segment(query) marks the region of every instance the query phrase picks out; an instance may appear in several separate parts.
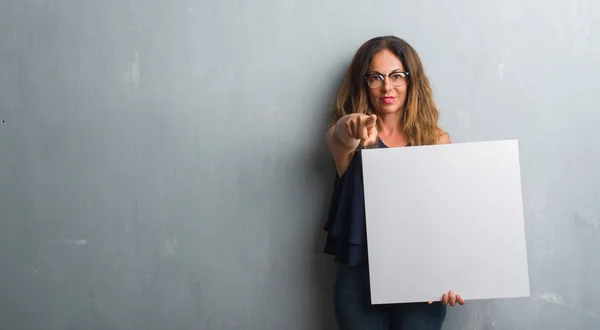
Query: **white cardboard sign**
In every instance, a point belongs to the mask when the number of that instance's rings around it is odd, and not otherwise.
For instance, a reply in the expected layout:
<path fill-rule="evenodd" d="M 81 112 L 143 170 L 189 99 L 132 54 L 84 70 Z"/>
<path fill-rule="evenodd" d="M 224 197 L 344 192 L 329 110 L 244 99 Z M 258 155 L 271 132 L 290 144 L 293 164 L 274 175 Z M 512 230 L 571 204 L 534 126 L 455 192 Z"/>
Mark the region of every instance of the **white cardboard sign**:
<path fill-rule="evenodd" d="M 400 148 L 365 149 L 362 153 L 371 299 L 372 304 L 439 301 L 443 293 L 451 289 L 459 293 L 467 300 L 503 298 L 530 297 L 530 291 L 525 236 L 518 144 L 517 140 L 507 140 Z"/>

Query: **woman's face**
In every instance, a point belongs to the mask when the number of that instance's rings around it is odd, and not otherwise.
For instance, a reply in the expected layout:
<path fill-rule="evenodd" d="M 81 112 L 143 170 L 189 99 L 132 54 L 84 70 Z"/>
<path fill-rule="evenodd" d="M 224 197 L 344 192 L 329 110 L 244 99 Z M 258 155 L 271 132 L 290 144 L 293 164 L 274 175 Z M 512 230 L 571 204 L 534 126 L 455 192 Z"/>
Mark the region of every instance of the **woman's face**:
<path fill-rule="evenodd" d="M 407 94 L 407 82 L 408 78 L 403 74 L 404 70 L 404 66 L 398 57 L 386 48 L 375 55 L 370 65 L 367 73 L 368 83 L 367 87 L 370 103 L 373 109 L 374 113 L 380 115 L 394 113 L 404 108 Z"/>

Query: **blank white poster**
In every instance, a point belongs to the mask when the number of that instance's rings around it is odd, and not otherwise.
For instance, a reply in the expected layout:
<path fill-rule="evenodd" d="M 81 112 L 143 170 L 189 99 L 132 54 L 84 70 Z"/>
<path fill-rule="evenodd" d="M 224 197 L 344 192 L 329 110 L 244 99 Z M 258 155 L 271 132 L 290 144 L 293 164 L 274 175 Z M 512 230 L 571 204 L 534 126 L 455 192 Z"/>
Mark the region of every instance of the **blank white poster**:
<path fill-rule="evenodd" d="M 529 297 L 530 293 L 523 210 L 518 142 L 514 140 L 507 140 L 400 148 L 365 149 L 362 153 L 371 299 L 372 304 L 439 301 L 443 293 L 451 289 L 459 293 L 467 300 L 503 298 Z"/>

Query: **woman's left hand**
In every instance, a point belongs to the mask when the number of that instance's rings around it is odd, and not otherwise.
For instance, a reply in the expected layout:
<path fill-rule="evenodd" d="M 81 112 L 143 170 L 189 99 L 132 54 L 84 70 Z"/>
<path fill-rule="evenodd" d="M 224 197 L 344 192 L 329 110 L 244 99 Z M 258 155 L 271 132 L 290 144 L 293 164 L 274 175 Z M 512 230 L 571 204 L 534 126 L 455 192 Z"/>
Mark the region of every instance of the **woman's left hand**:
<path fill-rule="evenodd" d="M 444 293 L 442 296 L 441 303 L 444 305 L 446 305 L 455 306 L 457 302 L 459 305 L 463 305 L 467 302 L 458 294 L 455 294 L 451 289 L 448 293 Z M 430 300 L 429 304 L 433 303 Z"/>

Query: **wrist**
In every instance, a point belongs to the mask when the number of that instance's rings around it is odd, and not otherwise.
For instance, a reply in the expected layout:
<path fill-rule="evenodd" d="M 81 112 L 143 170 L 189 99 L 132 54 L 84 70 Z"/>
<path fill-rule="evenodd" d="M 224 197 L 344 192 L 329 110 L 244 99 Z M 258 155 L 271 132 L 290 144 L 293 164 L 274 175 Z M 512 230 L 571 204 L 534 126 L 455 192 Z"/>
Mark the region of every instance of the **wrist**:
<path fill-rule="evenodd" d="M 352 118 L 353 114 L 345 116 L 341 118 L 336 122 L 335 129 L 335 134 L 338 140 L 343 144 L 350 148 L 355 148 L 359 145 L 360 141 L 359 139 L 356 139 L 350 136 L 346 124 L 347 121 Z"/>

